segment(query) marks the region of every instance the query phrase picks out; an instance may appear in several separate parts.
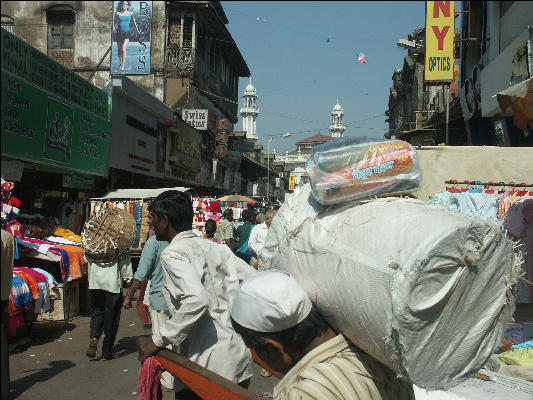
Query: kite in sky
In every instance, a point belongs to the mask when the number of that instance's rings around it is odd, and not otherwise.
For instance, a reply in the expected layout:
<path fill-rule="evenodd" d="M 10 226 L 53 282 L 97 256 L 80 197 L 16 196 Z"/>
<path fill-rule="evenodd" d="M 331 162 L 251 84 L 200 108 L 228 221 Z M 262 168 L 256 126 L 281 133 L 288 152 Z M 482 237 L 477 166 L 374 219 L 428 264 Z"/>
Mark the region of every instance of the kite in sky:
<path fill-rule="evenodd" d="M 362 65 L 362 63 L 366 63 L 366 55 L 364 53 L 360 53 L 357 55 L 357 59 Z"/>
<path fill-rule="evenodd" d="M 260 22 L 265 23 L 268 21 L 265 19 L 257 17 L 257 21 Z"/>

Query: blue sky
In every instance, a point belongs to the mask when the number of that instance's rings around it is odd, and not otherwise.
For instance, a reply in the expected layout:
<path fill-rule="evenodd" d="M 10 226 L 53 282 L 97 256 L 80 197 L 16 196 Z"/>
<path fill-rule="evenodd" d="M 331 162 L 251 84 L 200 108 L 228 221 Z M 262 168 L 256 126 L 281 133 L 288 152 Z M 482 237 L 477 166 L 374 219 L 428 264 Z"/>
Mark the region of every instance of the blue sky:
<path fill-rule="evenodd" d="M 387 109 L 389 90 L 392 85 L 392 75 L 395 69 L 401 68 L 407 51 L 397 47 L 396 43 L 399 38 L 404 38 L 415 29 L 424 27 L 425 2 L 301 2 L 223 1 L 222 5 L 229 21 L 228 28 L 239 48 L 251 72 L 252 80 L 258 95 L 258 105 L 261 111 L 257 121 L 258 143 L 263 144 L 266 152 L 268 136 L 292 132 L 291 138 L 272 140 L 270 147 L 271 153 L 275 147 L 277 155 L 295 149 L 294 142 L 318 133 L 329 135 L 327 128 L 331 121 L 331 112 L 337 98 L 344 109 L 344 124 L 365 120 L 347 127 L 345 137 L 371 136 L 381 138 L 387 129 L 384 113 Z M 242 105 L 242 94 L 249 78 L 241 78 L 239 84 L 239 110 Z M 359 64 L 355 59 L 360 52 L 366 53 L 367 64 Z M 235 130 L 243 129 L 240 114 Z M 258 21 L 259 17 L 267 22 Z M 275 114 L 292 117 L 287 118 Z"/>

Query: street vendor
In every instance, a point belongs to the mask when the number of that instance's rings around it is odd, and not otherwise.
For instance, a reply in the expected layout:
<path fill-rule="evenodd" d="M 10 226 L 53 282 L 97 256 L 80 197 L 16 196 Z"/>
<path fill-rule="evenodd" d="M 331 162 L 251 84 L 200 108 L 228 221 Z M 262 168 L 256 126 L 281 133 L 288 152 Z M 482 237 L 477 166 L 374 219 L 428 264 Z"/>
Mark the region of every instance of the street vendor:
<path fill-rule="evenodd" d="M 160 255 L 164 283 L 163 294 L 169 308 L 170 317 L 159 330 L 150 337 L 138 338 L 139 359 L 142 361 L 170 343 L 174 345 L 180 345 L 180 353 L 194 362 L 246 388 L 252 375 L 250 371 L 252 359 L 240 336 L 232 328 L 229 313 L 231 301 L 238 289 L 239 282 L 257 272 L 250 266 L 235 256 L 228 247 L 195 236 L 191 229 L 193 218 L 192 204 L 189 197 L 182 192 L 171 198 L 156 198 L 149 206 L 150 218 L 157 240 L 171 243 Z M 185 389 L 175 394 L 177 398 L 192 398 L 189 390 Z"/>
<path fill-rule="evenodd" d="M 234 299 L 231 311 L 232 322 L 235 329 L 242 337 L 247 347 L 254 349 L 257 355 L 273 370 L 285 375 L 274 389 L 273 400 L 291 399 L 415 399 L 412 385 L 395 377 L 396 373 L 347 341 L 343 335 L 337 335 L 323 318 L 299 284 L 287 273 L 276 270 L 269 270 L 257 274 L 245 280 L 240 287 Z"/>

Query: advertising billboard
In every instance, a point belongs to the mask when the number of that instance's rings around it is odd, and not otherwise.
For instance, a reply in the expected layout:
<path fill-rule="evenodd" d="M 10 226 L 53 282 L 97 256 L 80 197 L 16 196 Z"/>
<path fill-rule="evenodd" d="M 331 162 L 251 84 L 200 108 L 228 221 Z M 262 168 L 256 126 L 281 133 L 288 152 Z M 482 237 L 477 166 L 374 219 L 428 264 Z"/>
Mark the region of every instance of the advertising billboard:
<path fill-rule="evenodd" d="M 424 77 L 425 83 L 437 83 L 451 82 L 453 79 L 454 65 L 454 45 L 455 1 L 426 1 L 425 51 L 425 58 Z"/>
<path fill-rule="evenodd" d="M 150 74 L 151 50 L 152 10 L 152 1 L 113 1 L 112 34 L 111 73 L 116 74 L 137 75 Z"/>

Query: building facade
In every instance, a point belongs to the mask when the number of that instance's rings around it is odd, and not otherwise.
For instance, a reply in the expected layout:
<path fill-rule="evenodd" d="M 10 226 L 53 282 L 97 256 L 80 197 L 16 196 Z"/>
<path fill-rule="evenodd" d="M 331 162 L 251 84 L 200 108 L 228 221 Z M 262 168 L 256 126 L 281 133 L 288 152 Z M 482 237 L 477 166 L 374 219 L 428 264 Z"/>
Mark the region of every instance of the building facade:
<path fill-rule="evenodd" d="M 392 77 L 393 84 L 389 94 L 388 108 L 385 112 L 389 126 L 389 131 L 385 134 L 385 138 L 393 138 L 405 140 L 416 145 L 436 145 L 442 143 L 453 145 L 465 145 L 467 141 L 466 133 L 456 88 L 457 76 L 459 72 L 459 34 L 456 34 L 454 69 L 454 81 L 449 85 L 429 85 L 424 83 L 424 29 L 416 29 L 402 42 L 407 44 L 400 47 L 407 49 L 408 54 L 404 58 L 402 68 L 394 71 Z M 448 135 L 446 135 L 446 110 L 448 106 Z"/>
<path fill-rule="evenodd" d="M 533 138 L 530 127 L 528 133 L 514 125 L 511 107 L 504 113 L 500 108 L 496 98 L 497 93 L 531 78 L 533 71 L 532 61 L 533 21 L 533 3 L 516 1 L 485 1 L 481 2 L 465 1 L 461 3 L 461 42 L 460 55 L 461 63 L 459 92 L 463 116 L 468 132 L 468 143 L 474 145 L 523 146 L 533 146 Z"/>
<path fill-rule="evenodd" d="M 175 112 L 174 127 L 178 136 L 189 137 L 178 125 L 178 121 L 192 114 L 205 116 L 205 126 L 194 129 L 200 140 L 202 175 L 211 174 L 210 179 L 199 179 L 204 184 L 211 182 L 214 190 L 229 191 L 232 187 L 226 183 L 240 181 L 239 166 L 234 157 L 218 156 L 214 152 L 218 120 L 224 119 L 229 122 L 228 133 L 237 121 L 238 87 L 238 77 L 248 77 L 250 73 L 245 61 L 227 28 L 228 20 L 219 1 L 169 1 L 133 2 L 132 8 L 140 33 L 135 33 L 132 26 L 132 36 L 127 47 L 127 59 L 144 58 L 143 66 L 150 66 L 139 73 L 131 69 L 123 72 L 117 70 L 117 55 L 116 28 L 113 20 L 118 2 L 41 1 L 21 2 L 8 1 L 2 3 L 2 26 L 50 57 L 100 88 L 111 88 L 113 76 L 126 76 L 135 85 Z M 196 186 L 200 183 L 197 178 L 191 179 L 190 171 L 182 171 L 175 165 L 170 169 L 167 164 L 164 178 L 172 185 Z M 175 134 L 169 136 L 167 143 L 182 143 L 174 140 Z M 128 130 L 120 133 L 127 140 Z M 172 157 L 174 148 L 166 155 Z M 133 174 L 130 180 L 137 180 Z"/>

